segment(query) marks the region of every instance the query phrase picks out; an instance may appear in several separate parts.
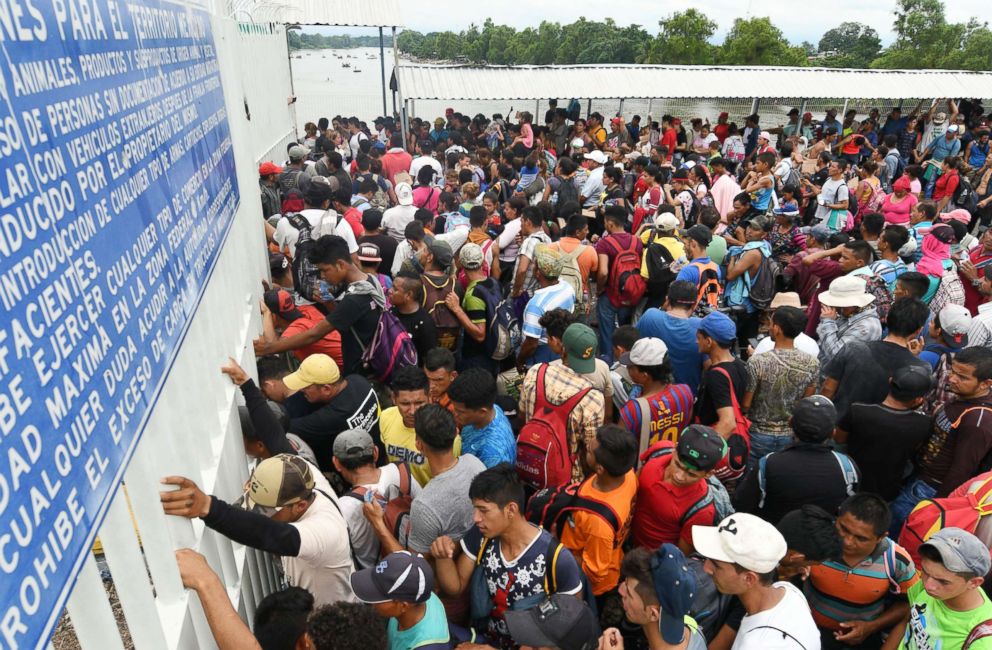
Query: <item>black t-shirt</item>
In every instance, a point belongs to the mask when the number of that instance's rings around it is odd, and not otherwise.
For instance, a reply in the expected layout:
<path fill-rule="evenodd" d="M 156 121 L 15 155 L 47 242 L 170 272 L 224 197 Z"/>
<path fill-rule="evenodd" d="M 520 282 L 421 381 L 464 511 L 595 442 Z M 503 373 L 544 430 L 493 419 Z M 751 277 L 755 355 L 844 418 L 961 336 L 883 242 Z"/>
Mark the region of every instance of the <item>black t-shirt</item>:
<path fill-rule="evenodd" d="M 394 307 L 392 311 L 410 335 L 417 350 L 418 358 L 422 361 L 430 350 L 437 347 L 437 330 L 432 318 L 421 308 L 411 314 L 402 314 Z"/>
<path fill-rule="evenodd" d="M 378 271 L 386 275 L 391 275 L 391 271 L 398 243 L 395 239 L 384 233 L 380 233 L 372 235 L 365 235 L 358 239 L 358 244 L 367 243 L 372 243 L 378 246 L 382 260 L 379 265 Z"/>
<path fill-rule="evenodd" d="M 929 364 L 919 359 L 903 346 L 885 341 L 872 341 L 867 343 L 856 341 L 847 344 L 825 365 L 824 372 L 826 377 L 837 380 L 838 386 L 833 399 L 837 412 L 838 420 L 842 419 L 852 403 L 879 404 L 886 398 L 889 390 L 889 380 L 894 372 L 901 367 L 916 365 L 930 372 Z"/>
<path fill-rule="evenodd" d="M 290 421 L 289 432 L 296 434 L 313 449 L 321 469 L 327 471 L 334 471 L 332 460 L 334 440 L 339 433 L 347 429 L 359 428 L 368 432 L 380 449 L 380 457 L 385 459 L 385 450 L 382 445 L 379 427 L 379 404 L 377 396 L 370 382 L 361 375 L 351 374 L 344 377 L 348 385 L 327 404 L 322 405 L 309 415 L 299 418 L 295 418 Z"/>
<path fill-rule="evenodd" d="M 855 403 L 851 405 L 846 414 L 838 423 L 839 428 L 848 432 L 848 453 L 862 471 L 861 490 L 878 494 L 888 501 L 895 499 L 903 483 L 910 473 L 912 460 L 931 434 L 931 421 L 928 415 L 916 411 L 894 409 L 884 405 Z"/>
<path fill-rule="evenodd" d="M 344 296 L 337 302 L 335 308 L 325 317 L 341 335 L 343 363 L 341 370 L 342 375 L 352 374 L 361 370 L 361 359 L 364 349 L 370 344 L 378 325 L 381 309 L 369 293 L 359 293 L 356 285 L 365 283 L 352 283 L 346 290 Z"/>
<path fill-rule="evenodd" d="M 739 484 L 734 496 L 734 505 L 737 511 L 757 515 L 775 525 L 785 514 L 808 503 L 816 505 L 832 514 L 836 513 L 839 506 L 848 496 L 848 488 L 843 469 L 837 458 L 827 445 L 812 443 L 796 442 L 785 449 L 767 456 L 765 478 L 766 492 L 763 505 L 759 506 L 762 501 L 758 471 L 749 472 Z M 859 478 L 864 474 L 858 471 Z"/>
<path fill-rule="evenodd" d="M 747 365 L 738 358 L 728 362 L 717 364 L 706 370 L 703 376 L 696 404 L 695 415 L 702 424 L 711 426 L 718 421 L 717 409 L 732 406 L 730 387 L 725 376 L 715 368 L 723 368 L 729 375 L 739 404 L 742 400 L 747 387 L 748 375 Z"/>

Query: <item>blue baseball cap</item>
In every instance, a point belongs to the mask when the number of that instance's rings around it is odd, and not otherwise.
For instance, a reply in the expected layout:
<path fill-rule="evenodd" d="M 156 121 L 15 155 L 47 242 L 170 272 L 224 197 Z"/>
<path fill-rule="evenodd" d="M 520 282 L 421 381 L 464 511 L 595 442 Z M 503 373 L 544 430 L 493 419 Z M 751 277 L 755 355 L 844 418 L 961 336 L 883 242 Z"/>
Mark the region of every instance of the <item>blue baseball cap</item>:
<path fill-rule="evenodd" d="M 712 311 L 701 320 L 699 329 L 705 334 L 719 343 L 726 346 L 733 342 L 737 336 L 737 329 L 735 323 L 725 313 L 718 311 Z"/>
<path fill-rule="evenodd" d="M 655 592 L 661 607 L 661 616 L 659 624 L 662 637 L 667 644 L 677 645 L 682 642 L 685 634 L 684 627 L 684 617 L 689 613 L 696 590 L 696 578 L 681 550 L 673 544 L 665 543 L 652 556 L 650 564 Z"/>

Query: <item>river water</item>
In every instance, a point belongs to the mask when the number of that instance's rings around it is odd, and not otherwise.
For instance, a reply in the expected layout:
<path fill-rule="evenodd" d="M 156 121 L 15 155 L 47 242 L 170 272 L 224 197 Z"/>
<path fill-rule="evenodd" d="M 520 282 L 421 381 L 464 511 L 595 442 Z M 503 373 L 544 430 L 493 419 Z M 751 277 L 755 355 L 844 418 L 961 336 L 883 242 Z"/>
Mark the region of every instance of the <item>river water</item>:
<path fill-rule="evenodd" d="M 356 116 L 370 124 L 378 116 L 383 115 L 382 84 L 378 48 L 357 48 L 341 50 L 301 50 L 292 52 L 291 65 L 296 96 L 296 121 L 302 135 L 305 122 L 315 122 L 321 117 Z M 746 98 L 703 100 L 625 100 L 622 113 L 628 120 L 634 115 L 654 115 L 656 120 L 666 113 L 682 117 L 685 122 L 691 117 L 700 116 L 715 122 L 719 113 L 726 110 L 742 129 L 743 118 L 751 112 L 751 100 Z M 546 100 L 476 101 L 419 100 L 414 103 L 411 115 L 430 120 L 443 115 L 447 106 L 467 115 L 500 113 L 505 116 L 520 110 L 532 111 L 536 122 L 541 124 L 548 105 Z M 798 104 L 798 100 L 781 99 L 777 100 L 762 100 L 759 110 L 765 128 L 783 124 L 789 109 Z M 620 110 L 620 100 L 593 100 L 591 109 L 609 117 Z M 843 100 L 810 102 L 808 108 L 819 120 L 828 106 L 843 109 Z M 385 49 L 385 77 L 388 85 L 393 66 L 392 49 Z M 392 93 L 386 88 L 387 111 L 393 112 Z M 579 98 L 583 116 L 587 113 L 587 100 Z M 566 107 L 570 98 L 559 98 L 559 106 Z"/>

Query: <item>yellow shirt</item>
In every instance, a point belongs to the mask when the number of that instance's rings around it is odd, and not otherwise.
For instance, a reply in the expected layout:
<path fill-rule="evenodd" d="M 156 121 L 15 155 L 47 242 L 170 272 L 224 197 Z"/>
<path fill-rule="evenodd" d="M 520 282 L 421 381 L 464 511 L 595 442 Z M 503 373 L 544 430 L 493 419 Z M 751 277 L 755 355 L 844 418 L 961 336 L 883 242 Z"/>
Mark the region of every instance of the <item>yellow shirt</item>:
<path fill-rule="evenodd" d="M 649 238 L 651 243 L 658 242 L 665 246 L 672 255 L 674 261 L 678 261 L 686 256 L 684 245 L 679 239 L 669 236 L 658 236 L 654 229 L 648 229 L 641 233 L 640 238 L 644 247 L 644 252 L 642 256 L 641 275 L 646 279 L 649 277 L 646 263 Z"/>
<path fill-rule="evenodd" d="M 638 487 L 637 478 L 633 471 L 629 471 L 620 487 L 610 492 L 602 492 L 594 488 L 591 480 L 580 486 L 579 495 L 607 503 L 612 507 L 622 525 L 618 539 L 611 526 L 599 516 L 588 512 L 576 511 L 559 532 L 561 543 L 572 552 L 583 571 L 589 577 L 594 595 L 600 595 L 616 587 L 619 581 L 622 556 L 621 546 L 629 531 L 632 510 Z"/>
<path fill-rule="evenodd" d="M 426 458 L 416 449 L 414 429 L 404 426 L 402 416 L 396 407 L 391 407 L 381 412 L 379 420 L 380 434 L 390 462 L 407 462 L 410 466 L 412 475 L 421 486 L 425 486 L 432 476 Z M 461 438 L 457 435 L 454 442 L 453 451 L 456 457 L 460 456 L 461 448 Z"/>

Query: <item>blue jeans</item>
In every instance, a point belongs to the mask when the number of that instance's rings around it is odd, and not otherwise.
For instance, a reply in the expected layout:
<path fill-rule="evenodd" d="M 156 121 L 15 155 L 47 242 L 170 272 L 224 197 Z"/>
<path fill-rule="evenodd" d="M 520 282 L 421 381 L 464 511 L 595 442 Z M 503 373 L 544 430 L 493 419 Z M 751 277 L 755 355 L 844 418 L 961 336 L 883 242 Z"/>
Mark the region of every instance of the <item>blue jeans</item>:
<path fill-rule="evenodd" d="M 748 462 L 748 470 L 753 472 L 761 458 L 773 452 L 781 451 L 796 440 L 793 435 L 776 435 L 763 433 L 752 429 L 750 433 L 750 450 Z"/>
<path fill-rule="evenodd" d="M 629 323 L 634 309 L 629 307 L 614 308 L 606 294 L 601 294 L 597 302 L 599 357 L 609 364 L 613 363 L 613 334 L 617 326 Z"/>
<path fill-rule="evenodd" d="M 900 493 L 890 505 L 892 520 L 889 536 L 892 540 L 897 540 L 906 519 L 918 503 L 923 500 L 933 498 L 936 493 L 936 489 L 932 487 L 921 479 L 914 479 L 904 487 Z"/>

